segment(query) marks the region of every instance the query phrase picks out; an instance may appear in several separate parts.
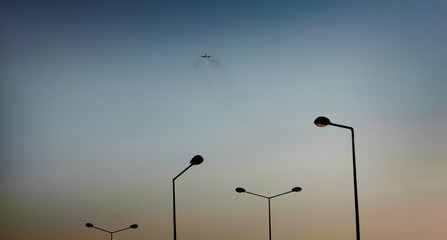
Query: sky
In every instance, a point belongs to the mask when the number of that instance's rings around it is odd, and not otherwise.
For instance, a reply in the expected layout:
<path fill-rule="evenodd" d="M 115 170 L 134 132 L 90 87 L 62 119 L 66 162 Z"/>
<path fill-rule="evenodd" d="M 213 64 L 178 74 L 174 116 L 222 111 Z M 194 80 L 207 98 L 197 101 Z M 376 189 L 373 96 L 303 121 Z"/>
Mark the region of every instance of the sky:
<path fill-rule="evenodd" d="M 264 196 L 273 196 L 299 186 L 304 190 L 271 199 L 272 239 L 355 239 L 355 221 L 350 130 L 330 126 L 319 128 L 312 123 L 317 116 L 327 116 L 332 122 L 354 127 L 361 239 L 445 240 L 447 236 L 447 125 L 447 2 L 438 0 L 411 1 L 262 1 L 143 1 L 127 0 L 53 1 L 5 0 L 0 3 L 1 144 L 0 149 L 0 238 L 5 240 L 46 239 L 108 239 L 107 233 L 84 226 L 88 222 L 112 232 L 135 223 L 140 227 L 116 233 L 114 239 L 152 239 L 165 240 L 173 238 L 172 179 L 187 167 L 194 155 L 202 155 L 205 162 L 189 169 L 176 180 L 177 236 L 179 240 L 268 239 L 268 208 L 266 199 L 233 191 L 237 186 Z M 214 57 L 207 59 L 199 57 L 205 53 Z"/>

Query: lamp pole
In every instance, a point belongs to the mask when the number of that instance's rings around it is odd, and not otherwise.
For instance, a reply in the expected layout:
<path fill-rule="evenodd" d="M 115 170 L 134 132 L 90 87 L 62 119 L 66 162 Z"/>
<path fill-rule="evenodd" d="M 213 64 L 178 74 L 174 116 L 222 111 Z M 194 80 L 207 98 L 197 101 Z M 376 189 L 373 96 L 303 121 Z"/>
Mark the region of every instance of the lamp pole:
<path fill-rule="evenodd" d="M 246 191 L 244 188 L 239 187 L 235 189 L 236 192 L 241 193 L 247 193 L 256 196 L 264 198 L 268 200 L 268 204 L 269 220 L 269 240 L 271 240 L 271 206 L 270 201 L 273 197 L 274 198 L 293 192 L 299 192 L 303 189 L 300 187 L 295 187 L 291 190 L 290 191 L 275 195 L 270 197 L 261 195 L 259 194 Z"/>
<path fill-rule="evenodd" d="M 331 125 L 337 127 L 348 129 L 351 131 L 352 152 L 353 162 L 353 172 L 354 192 L 355 210 L 356 230 L 356 240 L 360 240 L 360 231 L 359 214 L 358 199 L 357 182 L 356 163 L 355 152 L 354 135 L 354 131 L 353 127 L 337 124 L 331 122 L 328 118 L 321 116 L 317 118 L 316 118 L 314 122 L 315 125 L 319 127 L 324 127 L 328 125 Z"/>
<path fill-rule="evenodd" d="M 176 213 L 175 194 L 175 180 L 186 171 L 191 167 L 194 165 L 198 165 L 202 163 L 204 159 L 203 158 L 203 157 L 199 155 L 195 155 L 190 161 L 190 165 L 181 172 L 175 177 L 172 179 L 173 191 L 173 222 L 174 240 L 178 239 L 177 238 L 176 227 Z"/>
<path fill-rule="evenodd" d="M 113 231 L 106 230 L 95 226 L 91 223 L 86 223 L 85 226 L 89 228 L 93 228 L 106 232 L 110 234 L 110 239 L 113 240 L 113 234 L 115 233 L 129 229 L 134 229 L 138 228 L 138 225 L 137 224 L 133 224 L 128 227 L 124 228 L 119 230 Z"/>

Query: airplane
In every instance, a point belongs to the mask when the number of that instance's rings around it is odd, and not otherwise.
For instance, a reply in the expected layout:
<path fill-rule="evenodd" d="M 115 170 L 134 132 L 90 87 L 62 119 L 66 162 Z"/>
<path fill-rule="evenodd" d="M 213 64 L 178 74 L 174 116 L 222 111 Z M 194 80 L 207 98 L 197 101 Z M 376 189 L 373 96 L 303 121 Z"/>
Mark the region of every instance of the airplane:
<path fill-rule="evenodd" d="M 210 56 L 206 54 L 202 56 L 199 56 L 203 58 L 209 58 L 214 56 Z"/>

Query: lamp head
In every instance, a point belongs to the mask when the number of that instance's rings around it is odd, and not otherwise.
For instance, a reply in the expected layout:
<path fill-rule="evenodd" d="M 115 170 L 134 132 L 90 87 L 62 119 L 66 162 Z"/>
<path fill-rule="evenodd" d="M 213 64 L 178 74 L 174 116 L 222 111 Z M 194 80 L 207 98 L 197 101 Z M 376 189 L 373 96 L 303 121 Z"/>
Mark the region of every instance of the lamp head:
<path fill-rule="evenodd" d="M 328 125 L 331 125 L 332 124 L 330 120 L 327 118 L 323 116 L 321 116 L 319 117 L 314 120 L 314 124 L 319 127 L 324 127 Z"/>
<path fill-rule="evenodd" d="M 204 160 L 202 156 L 198 155 L 194 156 L 190 161 L 190 164 L 193 165 L 197 165 L 201 164 Z"/>
<path fill-rule="evenodd" d="M 243 188 L 239 187 L 234 190 L 239 193 L 243 193 L 247 191 Z"/>
<path fill-rule="evenodd" d="M 302 191 L 302 188 L 300 187 L 295 187 L 291 190 L 294 192 L 298 192 Z"/>
<path fill-rule="evenodd" d="M 137 224 L 133 224 L 129 227 L 133 229 L 139 228 L 138 227 L 138 225 Z"/>
<path fill-rule="evenodd" d="M 86 223 L 85 226 L 89 228 L 93 227 L 94 225 L 90 223 Z"/>

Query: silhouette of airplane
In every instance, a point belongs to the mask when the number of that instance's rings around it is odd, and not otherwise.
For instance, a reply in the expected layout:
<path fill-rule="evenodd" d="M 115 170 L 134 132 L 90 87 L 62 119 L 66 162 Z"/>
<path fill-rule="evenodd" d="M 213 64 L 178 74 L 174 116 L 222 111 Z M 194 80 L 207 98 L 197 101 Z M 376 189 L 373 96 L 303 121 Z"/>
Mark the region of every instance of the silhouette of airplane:
<path fill-rule="evenodd" d="M 206 54 L 202 56 L 199 56 L 203 58 L 209 58 L 214 56 L 210 56 Z"/>

